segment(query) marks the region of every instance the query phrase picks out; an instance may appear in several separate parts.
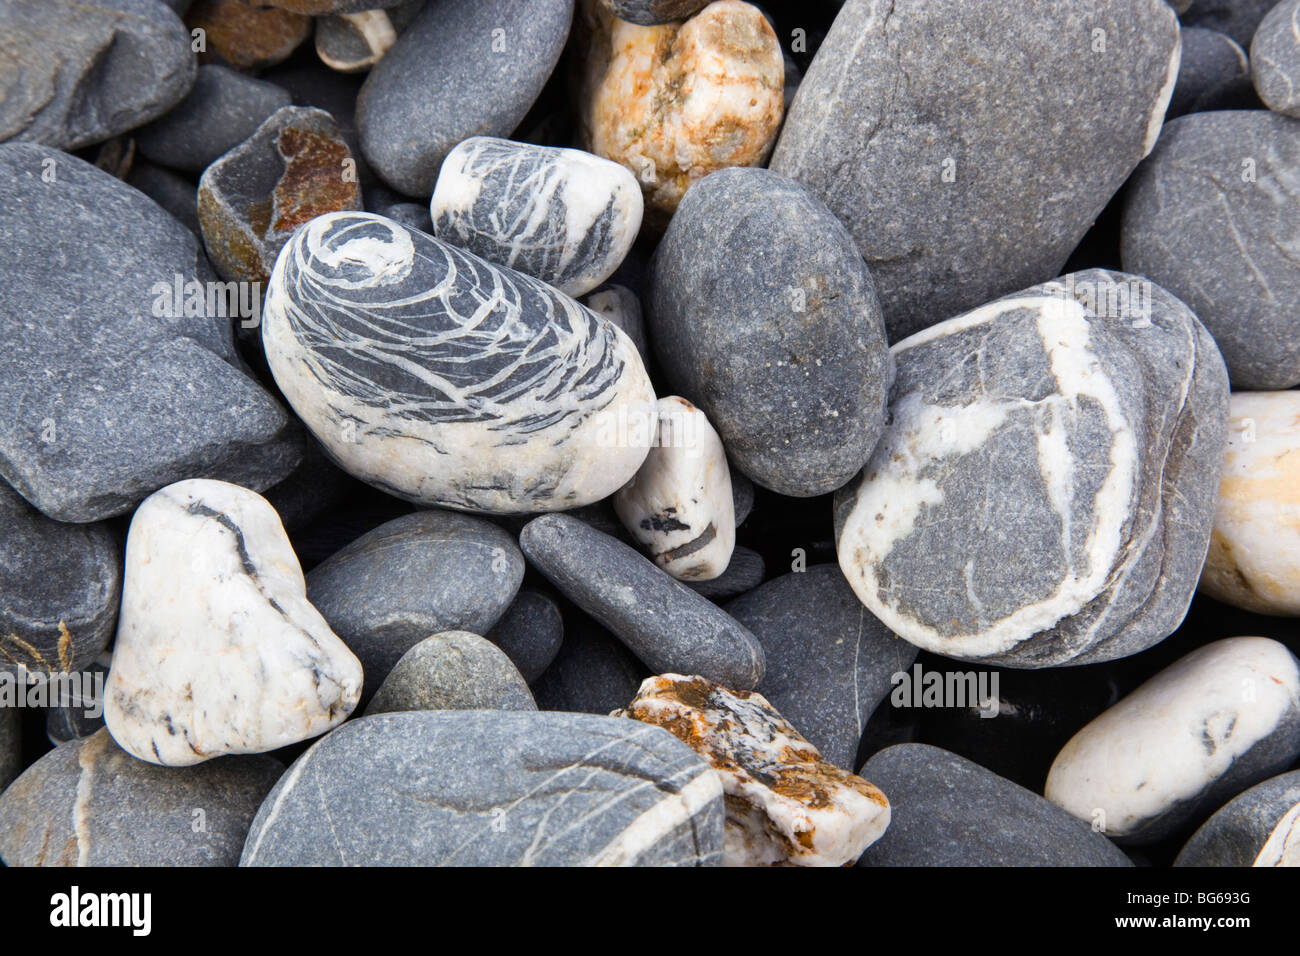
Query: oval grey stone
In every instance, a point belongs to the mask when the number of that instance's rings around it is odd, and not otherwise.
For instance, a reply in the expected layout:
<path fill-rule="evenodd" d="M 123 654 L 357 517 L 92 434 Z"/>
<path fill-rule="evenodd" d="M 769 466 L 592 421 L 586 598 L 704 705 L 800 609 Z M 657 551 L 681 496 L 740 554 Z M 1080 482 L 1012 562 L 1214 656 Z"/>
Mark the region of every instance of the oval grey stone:
<path fill-rule="evenodd" d="M 407 651 L 388 674 L 366 710 L 367 715 L 391 712 L 426 710 L 537 710 L 532 696 L 522 676 L 500 649 L 480 636 L 464 631 L 449 631 L 428 637 Z"/>

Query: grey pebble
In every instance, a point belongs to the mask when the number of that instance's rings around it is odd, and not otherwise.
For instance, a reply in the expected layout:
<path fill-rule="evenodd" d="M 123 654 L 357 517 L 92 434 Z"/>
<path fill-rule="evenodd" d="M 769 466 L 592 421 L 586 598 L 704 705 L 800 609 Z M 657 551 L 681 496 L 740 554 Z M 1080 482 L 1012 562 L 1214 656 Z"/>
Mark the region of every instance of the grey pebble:
<path fill-rule="evenodd" d="M 524 679 L 502 650 L 482 637 L 465 631 L 448 631 L 428 637 L 406 652 L 389 673 L 366 709 L 366 714 L 426 710 L 537 710 L 536 705 Z"/>
<path fill-rule="evenodd" d="M 1174 867 L 1251 867 L 1280 821 L 1300 803 L 1300 769 L 1261 782 L 1234 797 L 1202 824 L 1183 847 L 1174 862 Z"/>
<path fill-rule="evenodd" d="M 751 590 L 761 583 L 766 573 L 766 567 L 763 558 L 757 552 L 743 546 L 736 546 L 733 550 L 731 559 L 721 575 L 711 580 L 701 581 L 682 581 L 690 589 L 712 601 L 726 600 Z"/>
<path fill-rule="evenodd" d="M 1271 9 L 1259 26 L 1250 46 L 1250 65 L 1254 86 L 1261 100 L 1271 109 L 1291 117 L 1300 117 L 1300 0 L 1285 0 Z"/>
<path fill-rule="evenodd" d="M 627 705 L 635 696 L 642 681 L 650 672 L 615 636 L 593 622 L 585 620 L 576 627 L 566 630 L 563 643 L 553 661 L 532 687 L 539 709 L 606 715 Z"/>
<path fill-rule="evenodd" d="M 484 636 L 504 652 L 528 683 L 535 681 L 547 670 L 559 652 L 564 640 L 564 625 L 562 615 L 555 603 L 549 597 L 535 590 L 525 589 L 520 591 L 502 616 Z"/>
<path fill-rule="evenodd" d="M 1182 50 L 1178 77 L 1165 118 L 1166 122 L 1188 113 L 1237 108 L 1250 108 L 1258 106 L 1251 83 L 1251 65 L 1245 51 L 1231 37 L 1206 28 L 1186 27 L 1181 30 Z"/>

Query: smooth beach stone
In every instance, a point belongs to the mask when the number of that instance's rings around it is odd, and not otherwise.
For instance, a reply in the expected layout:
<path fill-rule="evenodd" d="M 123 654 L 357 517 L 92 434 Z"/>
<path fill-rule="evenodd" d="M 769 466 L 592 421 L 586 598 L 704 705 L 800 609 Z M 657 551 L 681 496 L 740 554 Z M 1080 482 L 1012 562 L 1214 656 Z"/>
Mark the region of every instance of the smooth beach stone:
<path fill-rule="evenodd" d="M 0 141 L 18 139 L 70 150 L 107 140 L 166 113 L 186 95 L 195 79 L 195 62 L 190 50 L 190 37 L 177 15 L 156 0 L 40 0 L 0 3 Z"/>
<path fill-rule="evenodd" d="M 683 23 L 643 27 L 615 18 L 596 0 L 582 0 L 578 15 L 585 39 L 577 110 L 581 145 L 589 151 L 624 166 L 637 177 L 645 197 L 647 221 L 661 230 L 691 185 L 725 166 L 761 166 L 771 150 L 783 116 L 783 63 L 779 40 L 757 7 L 739 0 L 717 0 Z"/>
<path fill-rule="evenodd" d="M 388 521 L 349 544 L 312 570 L 307 577 L 307 597 L 365 666 L 367 695 L 378 687 L 402 656 L 430 635 L 457 629 L 483 635 L 499 620 L 514 599 L 524 575 L 524 560 L 512 536 L 484 519 L 430 509 Z"/>
<path fill-rule="evenodd" d="M 355 163 L 334 119 L 322 109 L 285 106 L 268 117 L 250 137 L 207 167 L 198 185 L 198 214 L 207 251 L 218 272 L 228 280 L 266 283 L 280 252 L 297 227 L 325 213 L 362 209 L 362 195 Z"/>
<path fill-rule="evenodd" d="M 723 799 L 718 776 L 688 747 L 660 729 L 603 716 L 505 711 L 423 711 L 368 716 L 345 724 L 298 759 L 267 798 L 252 825 L 241 860 L 242 866 L 309 865 L 536 866 L 687 866 L 719 864 L 723 839 Z"/>
<path fill-rule="evenodd" d="M 1250 65 L 1254 86 L 1260 98 L 1270 109 L 1289 116 L 1300 118 L 1300 0 L 1285 0 L 1273 7 L 1260 24 L 1250 45 Z"/>
<path fill-rule="evenodd" d="M 957 866 L 980 867 L 1034 866 L 1089 866 L 1124 867 L 1132 865 L 1124 853 L 1101 834 L 1037 794 L 953 753 L 921 743 L 904 743 L 885 748 L 873 756 L 860 771 L 889 793 L 892 813 L 888 831 L 860 857 L 858 866 Z"/>
<path fill-rule="evenodd" d="M 729 470 L 722 442 L 702 411 L 681 397 L 671 396 L 658 401 L 656 439 L 644 463 L 628 484 L 614 494 L 613 503 L 621 522 L 656 565 L 679 580 L 710 580 L 719 577 L 728 566 L 735 544 L 736 522 Z"/>
<path fill-rule="evenodd" d="M 1228 391 L 1223 363 L 1211 337 L 1187 307 L 1157 286 L 1125 274 L 1091 270 L 1038 286 L 922 331 L 893 347 L 898 376 L 890 396 L 890 424 L 858 481 L 836 495 L 835 526 L 839 565 L 861 600 L 889 629 L 911 643 L 948 657 L 1031 668 L 1112 660 L 1142 651 L 1175 631 L 1186 613 L 1207 551 L 1228 420 Z"/>
<path fill-rule="evenodd" d="M 764 648 L 766 669 L 757 689 L 831 763 L 852 771 L 864 725 L 875 707 L 891 693 L 893 675 L 908 670 L 917 656 L 917 649 L 889 632 L 857 599 L 837 565 L 827 563 L 771 580 L 723 608 L 756 636 Z"/>
<path fill-rule="evenodd" d="M 643 361 L 649 358 L 650 354 L 644 326 L 643 314 L 639 297 L 633 291 L 622 285 L 610 284 L 598 289 L 582 299 L 583 304 L 596 313 L 614 324 L 632 339 Z"/>
<path fill-rule="evenodd" d="M 737 527 L 743 524 L 752 511 L 755 500 L 755 491 L 753 483 L 741 473 L 732 471 L 732 486 Z"/>
<path fill-rule="evenodd" d="M 383 57 L 396 41 L 398 36 L 422 9 L 427 0 L 396 0 L 386 9 L 373 9 L 378 5 L 371 3 L 360 9 L 321 17 L 316 22 L 315 41 L 316 51 L 322 62 L 334 70 L 342 72 L 360 72 L 370 69 Z"/>
<path fill-rule="evenodd" d="M 564 641 L 564 625 L 562 615 L 554 601 L 539 592 L 527 589 L 520 591 L 500 618 L 484 636 L 503 651 L 528 683 L 536 681 L 554 661 Z"/>
<path fill-rule="evenodd" d="M 122 560 L 116 536 L 103 524 L 66 524 L 45 517 L 5 484 L 0 481 L 0 665 L 19 665 L 31 673 L 48 674 L 80 670 L 94 660 L 113 635 L 121 592 Z"/>
<path fill-rule="evenodd" d="M 757 639 L 731 617 L 654 565 L 632 548 L 574 518 L 564 515 L 547 515 L 532 520 L 520 533 L 520 546 L 531 564 L 565 595 L 625 643 L 652 671 L 698 674 L 737 690 L 752 689 L 763 676 L 763 650 Z"/>
<path fill-rule="evenodd" d="M 557 655 L 541 676 L 532 683 L 532 690 L 539 709 L 605 715 L 627 704 L 649 671 L 617 638 L 588 618 L 582 617 L 575 627 L 567 628 Z"/>
<path fill-rule="evenodd" d="M 224 482 L 199 479 L 179 482 L 152 495 L 135 511 L 128 536 L 122 603 L 105 700 L 105 723 L 118 745 L 140 760 L 172 767 L 191 765 L 221 755 L 264 752 L 316 736 L 341 723 L 359 702 L 363 667 L 308 600 L 302 570 L 273 508 L 255 492 Z"/>
<path fill-rule="evenodd" d="M 317 217 L 285 246 L 271 279 L 261 328 L 270 369 L 287 399 L 335 460 L 354 476 L 396 496 L 422 504 L 505 514 L 568 509 L 604 499 L 624 484 L 644 461 L 652 435 L 654 393 L 633 342 L 610 323 L 538 280 L 499 267 L 432 237 L 370 213 L 341 213 Z"/>
<path fill-rule="evenodd" d="M 1182 48 L 1178 77 L 1165 118 L 1166 122 L 1184 114 L 1220 109 L 1249 108 L 1256 106 L 1251 85 L 1251 65 L 1246 53 L 1234 40 L 1224 34 L 1198 27 L 1185 27 L 1180 30 Z"/>
<path fill-rule="evenodd" d="M 852 232 L 874 278 L 892 342 L 994 298 L 1059 275 L 1075 246 L 1156 140 L 1179 67 L 1178 20 L 1164 0 L 1122 0 L 1082 6 L 1074 0 L 1045 0 L 1026 5 L 994 0 L 921 0 L 897 5 L 891 0 L 847 0 L 807 71 L 772 156 L 771 169 L 806 184 Z"/>
<path fill-rule="evenodd" d="M 728 599 L 744 593 L 758 586 L 766 577 L 766 565 L 761 555 L 751 549 L 736 545 L 732 552 L 731 558 L 725 569 L 718 577 L 703 581 L 684 581 L 693 591 L 715 602 Z"/>
<path fill-rule="evenodd" d="M 1218 810 L 1192 835 L 1174 861 L 1174 867 L 1203 867 L 1300 866 L 1300 769 L 1264 781 L 1239 794 Z"/>
<path fill-rule="evenodd" d="M 388 674 L 366 709 L 366 714 L 422 710 L 537 710 L 536 705 L 525 680 L 502 650 L 482 637 L 465 631 L 449 631 L 430 636 L 407 651 Z"/>
<path fill-rule="evenodd" d="M 783 865 L 806 866 L 841 866 L 851 863 L 887 829 L 891 807 L 884 793 L 867 781 L 827 762 L 765 698 L 754 692 L 732 691 L 697 676 L 667 674 L 646 679 L 628 708 L 615 714 L 665 728 L 703 756 L 720 776 L 726 797 L 726 837 L 722 863 L 728 866 Z"/>
<path fill-rule="evenodd" d="M 573 0 L 436 0 L 425 7 L 368 76 L 357 101 L 357 119 L 365 155 L 382 178 L 395 189 L 410 196 L 431 196 L 443 160 L 455 145 L 471 135 L 507 136 L 522 122 L 550 76 L 565 46 L 573 13 Z"/>
<path fill-rule="evenodd" d="M 699 182 L 687 193 L 656 252 L 648 304 L 650 333 L 663 372 L 673 390 L 698 405 L 717 429 L 735 466 L 759 485 L 790 497 L 811 497 L 844 486 L 865 463 L 884 428 L 886 397 L 893 372 L 873 280 L 847 231 L 812 193 L 795 181 L 765 170 L 728 168 Z"/>
<path fill-rule="evenodd" d="M 199 173 L 212 162 L 251 136 L 268 117 L 291 102 L 289 93 L 277 85 L 250 77 L 224 66 L 212 64 L 199 67 L 196 79 L 188 95 L 168 113 L 133 134 L 140 154 L 162 165 L 192 173 Z"/>
<path fill-rule="evenodd" d="M 1263 614 L 1300 616 L 1300 391 L 1233 393 L 1230 399 L 1231 415 L 1210 547 L 1198 588 L 1216 599 L 1239 608 Z"/>
<path fill-rule="evenodd" d="M 164 168 L 136 158 L 125 181 L 151 199 L 183 225 L 201 242 L 202 238 L 197 213 L 197 189 L 196 184 Z"/>
<path fill-rule="evenodd" d="M 1080 730 L 1059 753 L 1046 780 L 1045 796 L 1079 818 L 1097 823 L 1109 837 L 1123 843 L 1146 844 L 1165 838 L 1245 789 L 1288 768 L 1300 755 L 1300 661 L 1281 643 L 1262 637 L 1238 637 L 1215 641 L 1179 659 Z"/>
<path fill-rule="evenodd" d="M 22 711 L 15 707 L 0 708 L 0 795 L 12 781 L 22 772 Z"/>
<path fill-rule="evenodd" d="M 225 64 L 242 69 L 262 69 L 285 61 L 312 33 L 312 19 L 306 16 L 260 3 L 249 3 L 244 0 L 193 0 L 184 17 L 185 24 L 191 31 L 202 30 L 203 47 L 199 51 L 200 62 Z"/>
<path fill-rule="evenodd" d="M 1146 276 L 1186 302 L 1213 335 L 1226 361 L 1233 389 L 1284 389 L 1300 384 L 1300 274 L 1292 251 L 1300 242 L 1300 192 L 1295 187 L 1294 171 L 1300 163 L 1300 121 L 1266 110 L 1232 110 L 1187 115 L 1167 124 L 1155 149 L 1130 182 L 1124 202 L 1121 251 L 1124 270 Z"/>
<path fill-rule="evenodd" d="M 185 477 L 215 477 L 262 489 L 285 477 L 300 455 L 288 416 L 238 365 L 233 352 L 231 319 L 210 311 L 212 286 L 203 300 L 204 282 L 215 279 L 192 233 L 139 191 L 69 154 L 33 143 L 0 144 L 0 304 L 6 347 L 0 351 L 0 405 L 11 411 L 0 419 L 0 476 L 43 512 L 59 521 L 90 522 L 126 512 L 155 489 Z M 199 289 L 198 302 L 176 290 Z"/>
<path fill-rule="evenodd" d="M 462 141 L 445 157 L 431 200 L 430 213 L 436 237 L 470 251 L 487 260 L 538 278 L 576 298 L 594 289 L 611 276 L 629 252 L 640 228 L 644 204 L 637 181 L 624 166 L 579 150 L 550 148 L 479 135 Z"/>
<path fill-rule="evenodd" d="M 236 866 L 247 832 L 262 801 L 285 770 L 281 762 L 265 755 L 230 757 L 187 768 L 160 767 L 137 760 L 118 747 L 105 728 L 90 736 L 63 743 L 36 761 L 0 797 L 0 857 L 7 866 L 120 867 Z"/>
<path fill-rule="evenodd" d="M 1188 25 L 1213 29 L 1230 36 L 1244 48 L 1249 48 L 1254 35 L 1269 11 L 1275 7 L 1277 0 L 1192 0 L 1182 15 L 1182 22 Z"/>
<path fill-rule="evenodd" d="M 599 0 L 607 10 L 619 19 L 644 26 L 658 25 L 689 18 L 709 4 L 710 0 Z"/>

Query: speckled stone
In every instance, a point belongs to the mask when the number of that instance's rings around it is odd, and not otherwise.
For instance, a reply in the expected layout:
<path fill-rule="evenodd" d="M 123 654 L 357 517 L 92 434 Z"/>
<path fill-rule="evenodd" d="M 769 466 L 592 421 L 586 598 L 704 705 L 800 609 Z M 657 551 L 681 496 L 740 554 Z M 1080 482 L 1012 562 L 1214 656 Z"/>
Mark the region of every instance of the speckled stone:
<path fill-rule="evenodd" d="M 659 25 L 689 18 L 709 4 L 710 0 L 600 0 L 604 7 L 615 16 L 626 21 L 645 26 Z"/>
<path fill-rule="evenodd" d="M 448 631 L 428 637 L 406 652 L 389 673 L 367 707 L 366 714 L 422 710 L 537 710 L 536 705 L 523 677 L 500 648 L 480 636 L 464 631 Z"/>
<path fill-rule="evenodd" d="M 283 62 L 311 35 L 312 21 L 310 17 L 258 3 L 252 4 L 239 0 L 196 0 L 189 7 L 184 18 L 187 28 L 204 30 L 206 49 L 199 52 L 201 63 L 220 63 L 243 69 L 262 69 Z"/>
<path fill-rule="evenodd" d="M 1246 52 L 1231 38 L 1215 31 L 1196 27 L 1185 27 L 1180 30 L 1182 49 L 1178 77 L 1165 118 L 1166 122 L 1185 114 L 1219 109 L 1250 108 L 1257 105 L 1250 79 L 1251 67 Z"/>
<path fill-rule="evenodd" d="M 1261 100 L 1271 109 L 1291 117 L 1300 118 L 1300 0 L 1285 0 L 1272 8 L 1260 24 L 1250 45 L 1250 66 L 1254 86 Z"/>
<path fill-rule="evenodd" d="M 501 617 L 484 636 L 504 652 L 528 683 L 536 681 L 554 661 L 564 641 L 564 625 L 562 616 L 554 601 L 538 591 L 526 589 L 520 591 Z"/>
<path fill-rule="evenodd" d="M 1300 866 L 1297 850 L 1300 842 L 1300 769 L 1264 781 L 1239 794 L 1214 813 L 1189 839 L 1174 861 L 1174 867 Z M 1277 844 L 1286 844 L 1281 854 L 1277 850 Z"/>
<path fill-rule="evenodd" d="M 250 830 L 240 865 L 692 866 L 718 864 L 723 848 L 723 805 L 721 784 L 702 759 L 667 732 L 632 722 L 588 715 L 486 711 L 423 711 L 369 716 L 345 724 L 298 759 L 266 799 Z"/>
<path fill-rule="evenodd" d="M 1129 859 L 1103 835 L 1035 793 L 945 750 L 917 742 L 891 746 L 874 755 L 860 771 L 875 782 L 890 795 L 892 815 L 889 830 L 860 857 L 858 866 L 958 866 L 981 867 L 1032 866 L 1131 866 Z"/>

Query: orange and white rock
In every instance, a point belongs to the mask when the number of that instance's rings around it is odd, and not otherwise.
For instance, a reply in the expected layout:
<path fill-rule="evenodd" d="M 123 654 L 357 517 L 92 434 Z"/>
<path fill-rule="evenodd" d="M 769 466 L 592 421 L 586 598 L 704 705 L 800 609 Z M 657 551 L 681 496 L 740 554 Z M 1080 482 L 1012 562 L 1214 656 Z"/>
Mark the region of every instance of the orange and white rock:
<path fill-rule="evenodd" d="M 717 0 L 686 21 L 643 27 L 614 18 L 597 0 L 582 0 L 579 23 L 586 31 L 586 57 L 581 84 L 579 119 L 584 148 L 626 166 L 636 175 L 645 195 L 649 222 L 663 222 L 673 211 L 691 183 L 724 167 L 761 165 L 770 152 L 783 117 L 784 64 L 780 44 L 770 24 L 756 7 L 741 0 Z"/>
<path fill-rule="evenodd" d="M 817 750 L 757 692 L 733 691 L 698 676 L 666 674 L 646 679 L 628 708 L 613 713 L 662 727 L 684 741 L 705 758 L 722 779 L 726 808 L 726 829 L 722 864 L 734 866 L 759 865 L 839 866 L 852 863 L 887 830 L 891 806 L 883 793 L 869 782 L 825 761 Z"/>
<path fill-rule="evenodd" d="M 1243 609 L 1273 615 L 1300 616 L 1300 391 L 1233 393 L 1230 399 L 1230 428 L 1210 546 L 1198 589 L 1217 599 Z"/>

